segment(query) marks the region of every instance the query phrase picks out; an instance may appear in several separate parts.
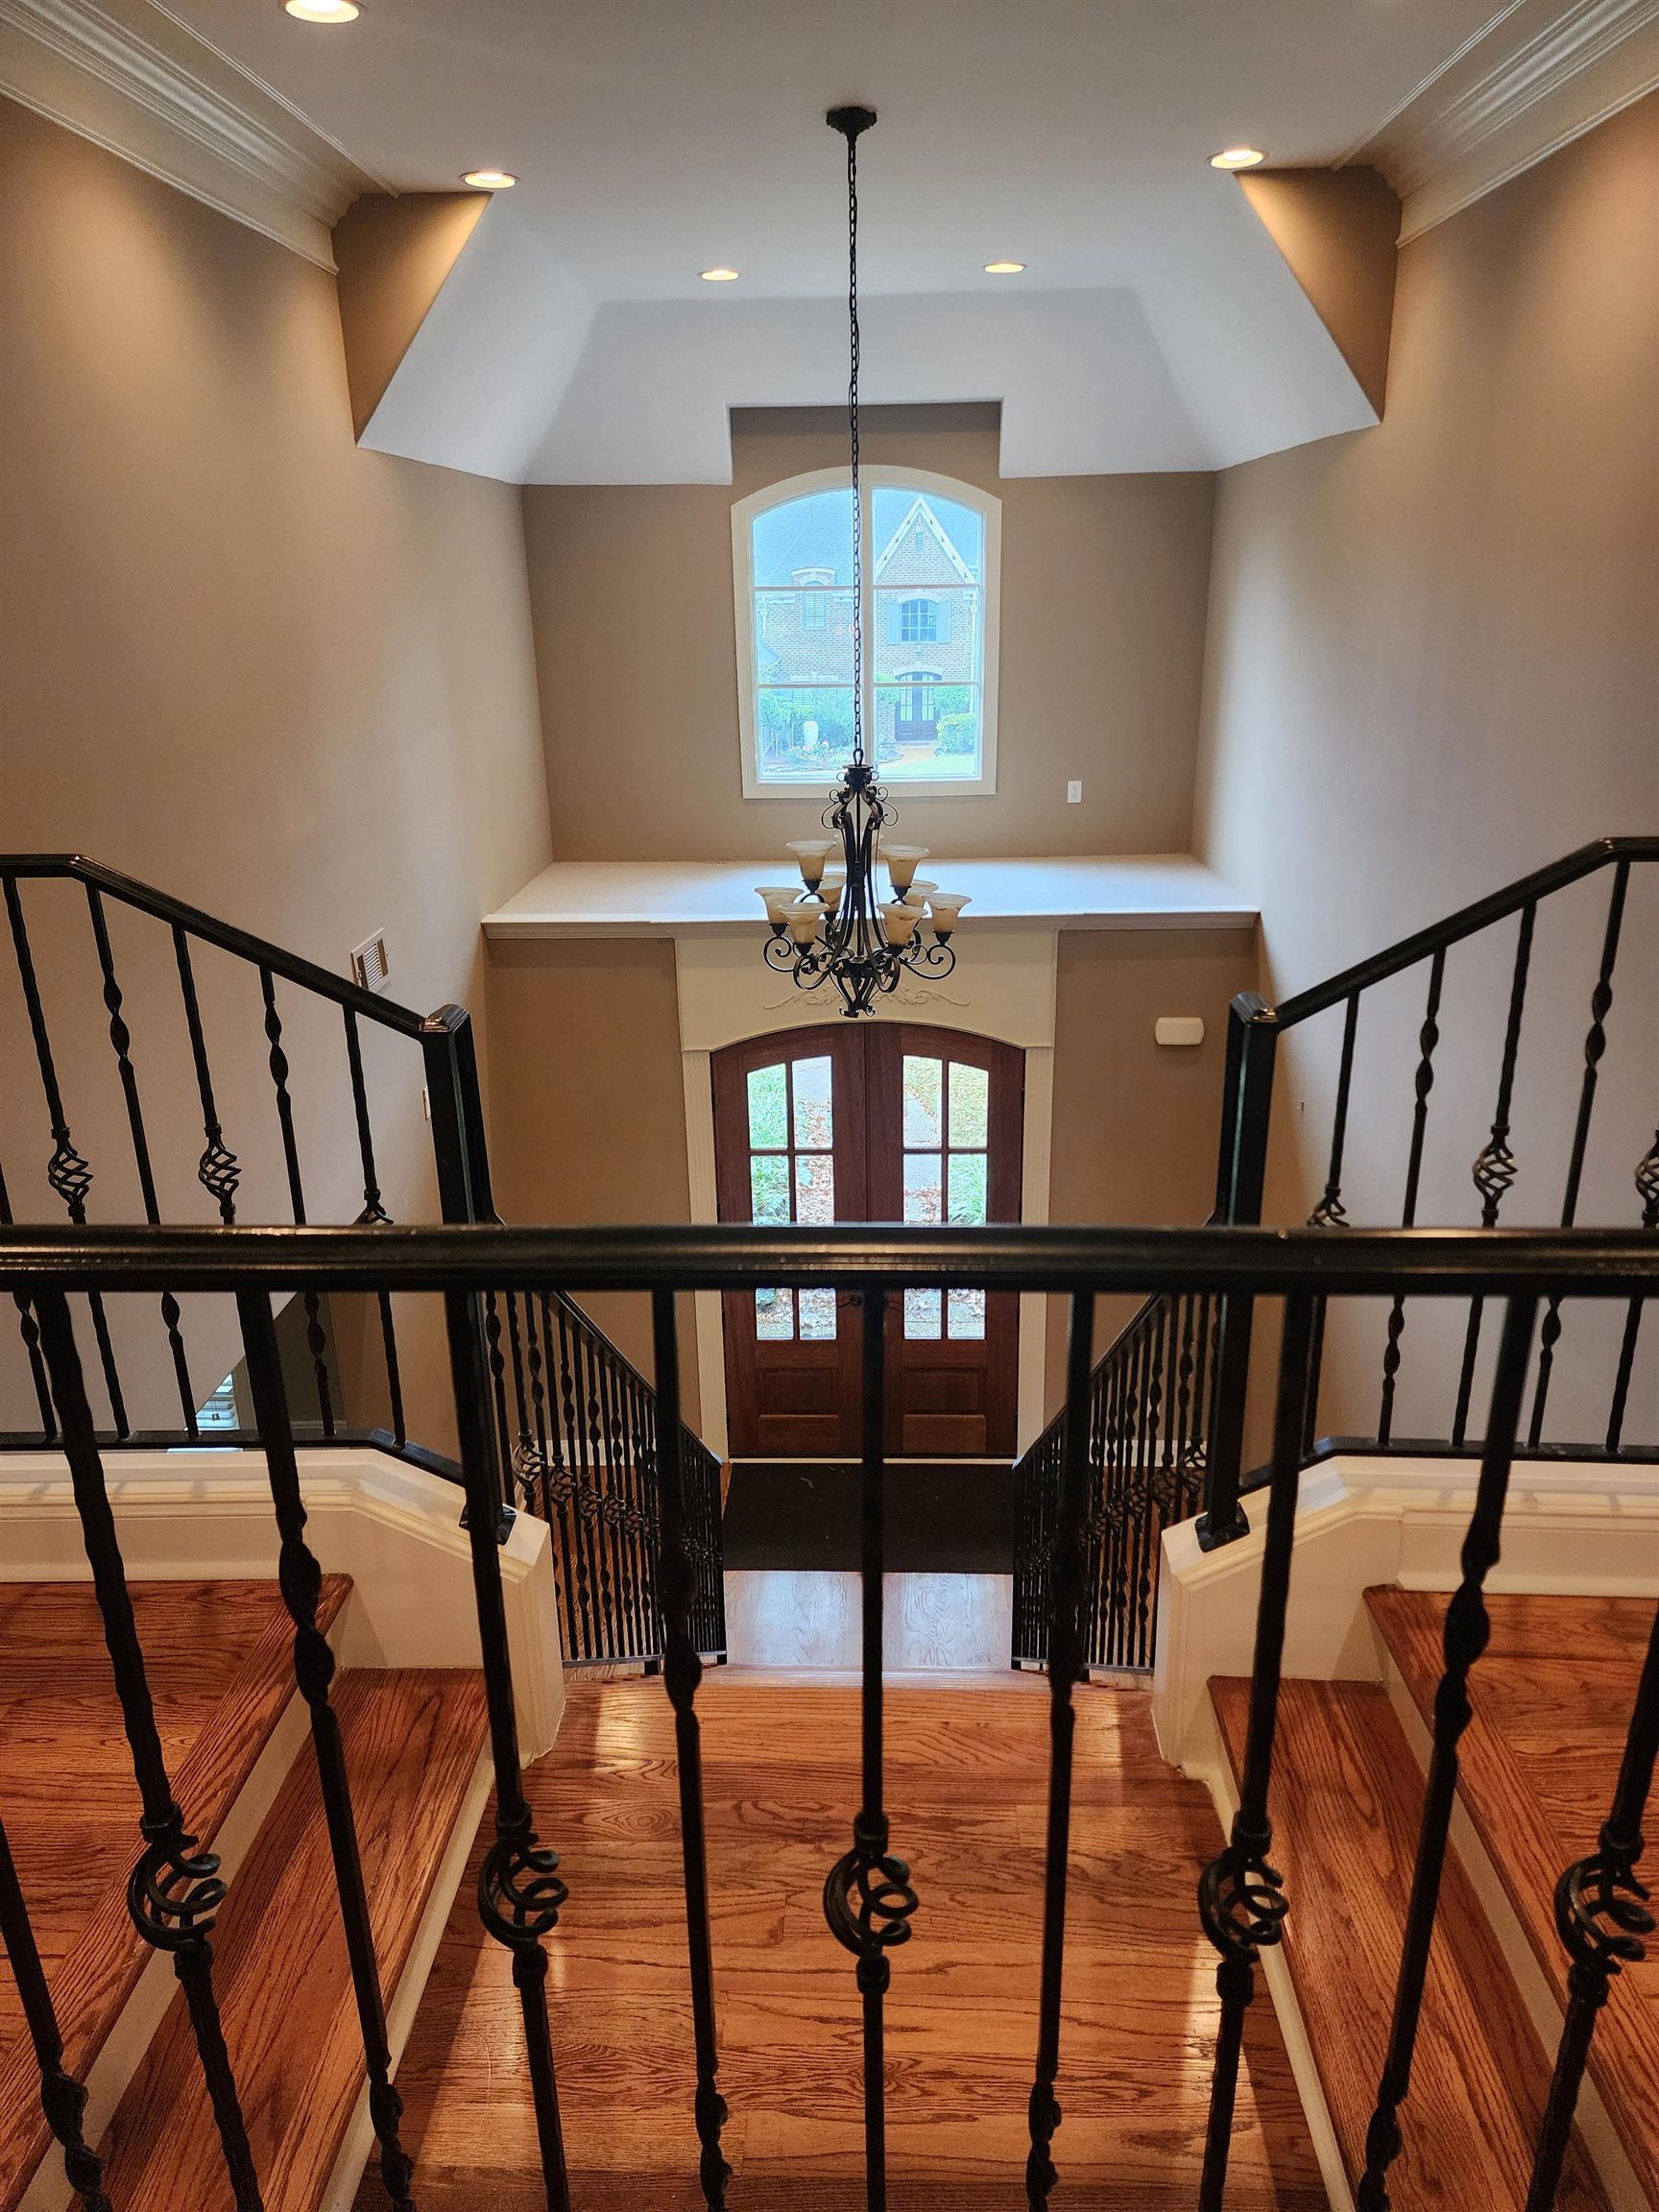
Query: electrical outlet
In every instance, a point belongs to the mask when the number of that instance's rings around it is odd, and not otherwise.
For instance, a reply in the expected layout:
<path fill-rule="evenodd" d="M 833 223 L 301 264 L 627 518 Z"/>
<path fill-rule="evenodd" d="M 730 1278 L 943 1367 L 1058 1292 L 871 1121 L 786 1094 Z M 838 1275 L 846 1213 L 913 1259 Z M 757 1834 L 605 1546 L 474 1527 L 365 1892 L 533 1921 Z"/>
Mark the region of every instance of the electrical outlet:
<path fill-rule="evenodd" d="M 378 993 L 385 990 L 389 977 L 389 962 L 384 932 L 378 931 L 352 950 L 350 956 L 352 977 L 360 988 Z"/>
<path fill-rule="evenodd" d="M 1068 781 L 1067 789 L 1067 803 L 1070 805 L 1080 805 L 1082 801 L 1082 780 Z"/>

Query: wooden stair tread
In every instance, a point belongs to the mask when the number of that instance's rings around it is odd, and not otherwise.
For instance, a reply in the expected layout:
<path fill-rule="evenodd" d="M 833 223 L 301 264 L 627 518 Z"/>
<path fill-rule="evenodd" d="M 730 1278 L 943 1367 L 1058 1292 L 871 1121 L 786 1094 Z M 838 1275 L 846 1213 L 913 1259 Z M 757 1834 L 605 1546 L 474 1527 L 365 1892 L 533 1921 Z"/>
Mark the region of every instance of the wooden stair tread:
<path fill-rule="evenodd" d="M 127 1913 L 126 1882 L 140 1850 L 137 1791 L 96 1600 L 90 1582 L 0 1584 L 0 1647 L 7 1659 L 0 1690 L 0 1807 L 63 2035 L 67 2070 L 84 2080 L 151 1957 Z M 204 1846 L 210 1844 L 293 1696 L 292 1625 L 275 1581 L 132 1582 L 130 1591 L 158 1727 L 178 1799 Z M 51 2143 L 38 2104 L 38 2075 L 13 1982 L 0 1974 L 0 2212 L 12 2212 Z M 329 1627 L 350 1593 L 349 1576 L 325 1576 L 318 1618 Z"/>
<path fill-rule="evenodd" d="M 363 2055 L 315 1766 L 308 1743 L 298 1757 L 234 1883 L 213 1936 L 215 1985 L 267 2212 L 312 2212 L 335 2162 L 363 2081 Z M 334 1698 L 345 1741 L 364 1874 L 388 2008 L 410 1955 L 432 1887 L 474 1777 L 486 1732 L 482 1677 L 467 1671 L 357 1671 L 339 1680 Z M 180 1993 L 122 2100 L 103 2144 L 108 2195 L 126 2212 L 231 2212 L 233 2201 Z"/>
<path fill-rule="evenodd" d="M 1460 1744 L 1460 1795 L 1556 1999 L 1565 2006 L 1567 1959 L 1554 1924 L 1552 1892 L 1562 1870 L 1593 1850 L 1611 1801 L 1653 1613 L 1650 1599 L 1497 1594 L 1486 1598 L 1494 1634 L 1472 1677 L 1473 1719 Z M 1591 2074 L 1631 2165 L 1651 2200 L 1659 2204 L 1659 1951 L 1650 1938 L 1647 1960 L 1615 1977 L 1592 2044 Z M 1426 1725 L 1441 1671 L 1444 1595 L 1377 1587 L 1365 1593 L 1369 1610 Z"/>
<path fill-rule="evenodd" d="M 1290 1680 L 1282 1685 L 1270 1802 L 1274 1863 L 1284 1875 L 1290 1904 L 1283 1944 L 1346 2168 L 1356 2183 L 1364 2167 L 1364 2140 L 1386 2047 L 1423 1801 L 1423 1775 L 1382 1685 Z M 1455 1852 L 1448 1855 L 1408 2099 L 1401 2113 L 1405 2148 L 1388 2174 L 1395 2212 L 1519 2205 L 1526 2193 L 1551 2066 L 1528 2023 L 1506 1963 Z M 1209 1685 L 1235 1774 L 1243 1759 L 1250 1684 L 1227 1678 Z M 1606 2207 L 1602 2188 L 1575 2140 L 1557 2199 L 1561 2212 Z"/>

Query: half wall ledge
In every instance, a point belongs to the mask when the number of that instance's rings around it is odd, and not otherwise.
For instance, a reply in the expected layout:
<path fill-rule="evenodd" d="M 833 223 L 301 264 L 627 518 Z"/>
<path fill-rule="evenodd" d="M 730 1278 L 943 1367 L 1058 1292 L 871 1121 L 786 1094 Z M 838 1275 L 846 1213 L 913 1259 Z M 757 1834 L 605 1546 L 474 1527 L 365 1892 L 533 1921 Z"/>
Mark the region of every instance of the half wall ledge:
<path fill-rule="evenodd" d="M 962 933 L 1001 926 L 1065 929 L 1228 928 L 1252 926 L 1259 910 L 1189 854 L 950 860 L 950 884 L 972 900 Z M 766 921 L 754 886 L 762 874 L 779 872 L 777 860 L 709 862 L 556 862 L 482 923 L 492 940 L 760 934 Z"/>

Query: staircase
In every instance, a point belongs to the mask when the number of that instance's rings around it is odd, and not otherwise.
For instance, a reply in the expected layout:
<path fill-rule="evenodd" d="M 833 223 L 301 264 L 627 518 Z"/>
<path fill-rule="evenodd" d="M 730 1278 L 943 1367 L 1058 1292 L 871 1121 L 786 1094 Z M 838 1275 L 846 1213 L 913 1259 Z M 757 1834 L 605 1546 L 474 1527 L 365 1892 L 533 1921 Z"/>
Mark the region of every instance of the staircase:
<path fill-rule="evenodd" d="M 1459 1745 L 1458 1794 L 1398 2158 L 1387 2177 L 1396 2212 L 1447 2206 L 1518 2206 L 1525 2202 L 1567 1996 L 1566 1957 L 1554 1922 L 1552 1896 L 1561 1869 L 1590 1850 L 1613 1794 L 1654 1610 L 1650 1600 L 1494 1595 L 1485 1599 L 1494 1633 L 1474 1676 L 1475 1716 Z M 1441 1674 L 1444 1596 L 1375 1587 L 1365 1599 L 1378 1638 L 1382 1681 L 1287 1681 L 1281 1687 L 1273 1780 L 1274 1857 L 1292 1901 L 1283 1950 L 1349 2183 L 1358 2187 L 1389 2031 L 1422 1812 L 1430 1731 Z M 1563 2212 L 1637 2212 L 1659 2201 L 1659 1971 L 1644 1962 L 1613 1978 L 1591 2052 L 1591 2082 L 1556 2200 Z M 1242 1768 L 1250 1683 L 1216 1678 L 1210 1689 L 1236 1783 Z"/>
<path fill-rule="evenodd" d="M 293 1625 L 275 1582 L 134 1583 L 132 1597 L 161 1742 L 180 1803 L 232 1882 L 212 1935 L 214 1991 L 236 2077 L 258 2089 L 243 2105 L 267 2212 L 307 2212 L 349 2203 L 368 2148 L 363 2055 L 318 1778 L 294 1673 Z M 7 1658 L 0 1710 L 0 1814 L 53 1994 L 67 2071 L 90 2086 L 84 2132 L 103 2158 L 105 2197 L 124 2212 L 230 2212 L 235 2206 L 180 1989 L 132 1929 L 125 1895 L 136 1846 L 132 1768 L 96 1600 L 87 1584 L 0 1584 L 0 1637 Z M 352 1671 L 335 1692 L 395 2053 L 401 2048 L 483 1805 L 484 1706 L 480 1677 L 462 1671 Z M 38 2071 L 12 1979 L 0 1976 L 0 2208 L 62 2204 L 68 2191 L 40 2109 Z M 348 1579 L 329 1575 L 319 1592 L 318 1624 L 335 1633 L 351 1597 Z"/>

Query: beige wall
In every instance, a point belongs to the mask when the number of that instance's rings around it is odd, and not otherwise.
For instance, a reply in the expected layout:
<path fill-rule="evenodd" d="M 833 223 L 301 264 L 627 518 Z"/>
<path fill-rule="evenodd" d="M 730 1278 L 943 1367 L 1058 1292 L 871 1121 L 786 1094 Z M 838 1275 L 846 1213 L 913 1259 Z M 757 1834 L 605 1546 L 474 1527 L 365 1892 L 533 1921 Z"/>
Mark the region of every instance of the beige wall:
<path fill-rule="evenodd" d="M 1209 1217 L 1214 1200 L 1227 1009 L 1233 995 L 1257 987 L 1257 960 L 1253 930 L 1164 930 L 1061 934 L 1057 978 L 1050 1218 L 1057 1223 L 1198 1225 Z M 1056 1410 L 1064 1393 L 1065 1302 L 1052 1300 L 1049 1323 L 1046 1405 Z M 1200 1015 L 1206 1024 L 1200 1047 L 1160 1047 L 1152 1032 L 1159 1015 Z M 1096 1318 L 1096 1345 L 1103 1350 L 1139 1301 L 1103 1298 Z"/>
<path fill-rule="evenodd" d="M 1185 851 L 1189 848 L 1213 493 L 1205 474 L 999 480 L 995 430 L 931 427 L 949 415 L 904 410 L 916 427 L 872 429 L 864 441 L 865 461 L 928 469 L 997 493 L 1002 501 L 999 789 L 994 797 L 902 801 L 905 830 L 944 852 L 964 855 Z M 817 809 L 805 802 L 741 798 L 730 527 L 732 504 L 760 487 L 844 460 L 844 433 L 815 428 L 734 438 L 731 487 L 529 487 L 524 493 L 527 546 L 557 854 L 568 858 L 762 858 L 813 827 Z M 1084 804 L 1067 805 L 1064 787 L 1074 777 L 1084 781 Z"/>
<path fill-rule="evenodd" d="M 384 926 L 396 996 L 419 1008 L 482 998 L 478 917 L 545 863 L 549 843 L 517 496 L 513 490 L 354 448 L 333 280 L 306 262 L 17 107 L 0 103 L 0 846 L 82 850 L 344 973 L 351 946 Z M 64 1032 L 67 1110 L 95 1173 L 93 1217 L 131 1217 L 137 1200 L 79 907 L 43 894 L 32 909 L 56 950 L 44 979 Z M 164 932 L 121 925 L 116 943 L 167 1211 L 193 1219 L 211 1212 L 192 1177 L 202 1141 Z M 227 1141 L 244 1162 L 249 1217 L 286 1216 L 257 992 L 208 959 L 201 976 Z M 313 1217 L 343 1218 L 361 1206 L 337 1015 L 320 1022 L 284 1001 Z M 431 1203 L 418 1056 L 371 1044 L 369 1074 L 379 1116 L 381 1181 L 393 1213 L 417 1215 Z M 60 1211 L 39 1177 L 45 1155 L 38 1087 L 27 1059 L 6 1090 L 15 1114 L 4 1156 L 20 1214 Z M 225 1334 L 209 1325 L 193 1379 L 204 1391 L 219 1380 Z M 0 1034 L 18 1041 L 14 981 L 0 986 Z M 417 1391 L 439 1378 L 428 1360 L 408 1380 Z"/>
<path fill-rule="evenodd" d="M 666 941 L 495 941 L 490 947 L 487 1003 L 494 1061 L 492 1104 L 493 1164 L 499 1210 L 509 1219 L 568 1223 L 683 1223 L 691 1219 L 673 944 Z M 643 1297 L 587 1295 L 581 1301 L 641 1370 L 651 1373 L 651 1319 Z M 688 1419 L 696 1425 L 698 1404 L 695 1340 L 688 1300 L 682 1315 L 683 1385 Z"/>
<path fill-rule="evenodd" d="M 1400 258 L 1386 416 L 1379 428 L 1251 464 L 1219 479 L 1198 818 L 1198 848 L 1226 879 L 1262 903 L 1265 990 L 1283 997 L 1599 834 L 1659 830 L 1659 99 L 1649 99 L 1405 248 Z M 1519 1179 L 1502 1217 L 1516 1224 L 1558 1218 L 1609 883 L 1604 878 L 1541 909 L 1514 1116 Z M 1448 959 L 1419 1220 L 1466 1223 L 1477 1215 L 1468 1168 L 1491 1126 L 1514 924 Z M 1635 1223 L 1631 1170 L 1651 1136 L 1659 1070 L 1659 870 L 1632 888 L 1579 1219 Z M 1355 1220 L 1399 1220 L 1426 979 L 1421 972 L 1364 1004 L 1344 1193 Z M 1270 1202 L 1279 1219 L 1305 1214 L 1324 1175 L 1340 1015 L 1293 1033 L 1285 1057 Z M 1424 1356 L 1436 1332 L 1424 1317 L 1407 1330 L 1412 1392 L 1400 1431 L 1423 1434 L 1447 1417 L 1445 1379 Z M 1348 1348 L 1352 1419 L 1374 1422 L 1383 1317 L 1368 1315 Z M 1559 1382 L 1551 1400 L 1570 1437 L 1606 1409 L 1605 1380 L 1578 1407 Z M 1580 1312 L 1570 1340 L 1582 1343 L 1600 1322 Z"/>

